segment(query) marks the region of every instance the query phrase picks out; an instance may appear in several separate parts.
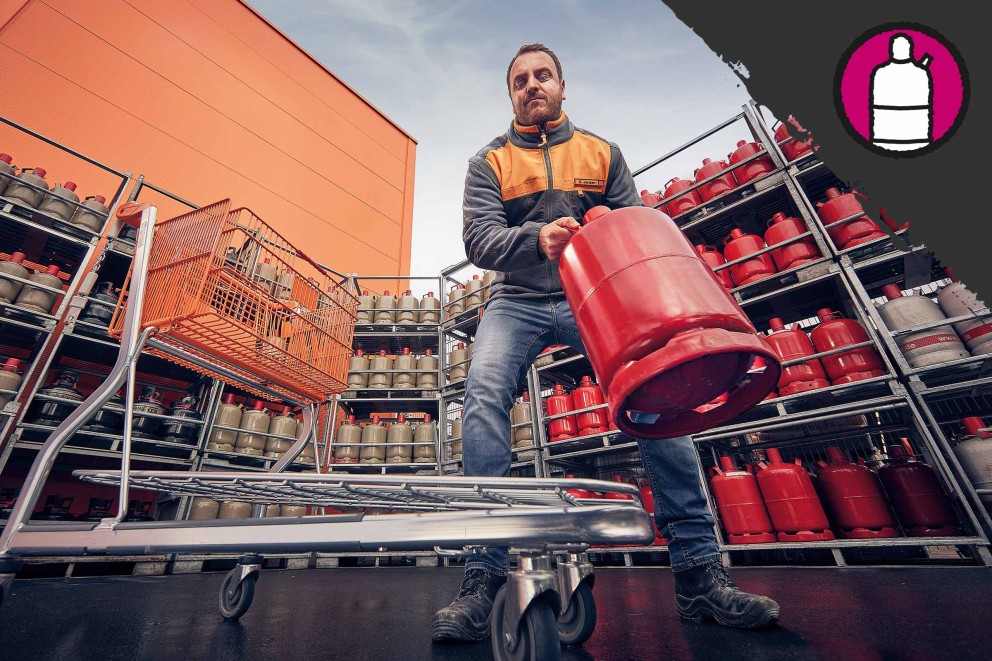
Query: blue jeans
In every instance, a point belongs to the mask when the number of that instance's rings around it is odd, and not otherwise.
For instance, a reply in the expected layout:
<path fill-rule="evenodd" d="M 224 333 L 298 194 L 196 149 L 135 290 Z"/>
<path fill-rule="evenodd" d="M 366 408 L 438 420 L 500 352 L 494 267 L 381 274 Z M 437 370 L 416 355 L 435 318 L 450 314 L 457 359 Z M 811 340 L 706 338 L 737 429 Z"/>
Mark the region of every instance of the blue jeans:
<path fill-rule="evenodd" d="M 566 344 L 586 354 L 569 303 L 562 297 L 532 299 L 498 298 L 488 303 L 477 332 L 466 387 L 462 427 L 464 475 L 498 477 L 508 475 L 511 463 L 510 410 L 518 385 L 539 353 L 551 344 Z M 637 440 L 640 456 L 655 499 L 655 519 L 660 533 L 668 538 L 672 570 L 678 571 L 716 561 L 720 558 L 714 531 L 714 521 L 704 494 L 698 452 L 689 436 L 663 440 Z M 495 575 L 506 574 L 507 548 L 490 547 L 485 554 L 469 557 L 465 569 L 481 568 Z"/>

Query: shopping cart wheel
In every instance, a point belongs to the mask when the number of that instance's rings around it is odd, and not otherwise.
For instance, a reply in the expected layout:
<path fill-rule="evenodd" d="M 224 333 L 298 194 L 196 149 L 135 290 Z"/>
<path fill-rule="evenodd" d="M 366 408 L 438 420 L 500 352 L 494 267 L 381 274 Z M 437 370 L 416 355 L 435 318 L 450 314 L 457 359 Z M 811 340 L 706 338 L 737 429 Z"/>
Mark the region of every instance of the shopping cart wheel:
<path fill-rule="evenodd" d="M 554 608 L 544 600 L 533 601 L 527 608 L 520 622 L 515 646 L 510 644 L 503 627 L 503 615 L 506 598 L 506 586 L 504 585 L 497 594 L 490 617 L 492 650 L 494 658 L 498 661 L 554 661 L 560 659 L 560 646 Z"/>
<path fill-rule="evenodd" d="M 561 643 L 568 645 L 580 645 L 590 638 L 595 628 L 597 617 L 596 606 L 591 584 L 587 580 L 579 585 L 569 601 L 565 610 L 559 616 L 557 620 L 557 627 Z"/>
<path fill-rule="evenodd" d="M 221 587 L 219 597 L 219 606 L 222 616 L 228 620 L 237 620 L 248 611 L 253 601 L 258 574 L 257 570 L 245 574 L 242 565 L 240 565 L 228 573 Z"/>

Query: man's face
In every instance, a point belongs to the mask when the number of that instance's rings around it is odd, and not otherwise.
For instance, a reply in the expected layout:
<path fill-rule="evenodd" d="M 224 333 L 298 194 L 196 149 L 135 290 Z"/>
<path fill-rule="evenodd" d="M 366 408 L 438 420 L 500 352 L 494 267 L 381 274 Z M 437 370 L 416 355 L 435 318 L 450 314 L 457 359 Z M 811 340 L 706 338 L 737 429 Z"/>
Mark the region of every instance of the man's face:
<path fill-rule="evenodd" d="M 517 122 L 522 125 L 541 125 L 560 116 L 562 102 L 565 98 L 563 80 L 559 80 L 555 65 L 551 57 L 543 52 L 537 51 L 525 53 L 515 60 L 510 71 L 510 97 Z"/>

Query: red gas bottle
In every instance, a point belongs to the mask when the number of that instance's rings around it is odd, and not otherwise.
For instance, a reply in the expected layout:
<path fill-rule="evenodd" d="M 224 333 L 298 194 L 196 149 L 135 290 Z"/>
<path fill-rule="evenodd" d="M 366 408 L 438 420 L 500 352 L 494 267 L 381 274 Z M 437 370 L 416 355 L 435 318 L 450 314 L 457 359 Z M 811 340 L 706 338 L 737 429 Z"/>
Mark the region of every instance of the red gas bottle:
<path fill-rule="evenodd" d="M 881 231 L 876 223 L 864 214 L 858 218 L 845 223 L 841 223 L 827 228 L 828 233 L 837 248 L 843 250 L 880 238 L 887 236 L 885 232 Z M 842 194 L 838 188 L 830 188 L 825 192 L 826 202 L 818 202 L 816 206 L 818 215 L 825 226 L 864 212 L 863 208 L 853 192 Z"/>
<path fill-rule="evenodd" d="M 655 506 L 653 494 L 648 478 L 642 478 L 639 487 L 640 497 L 645 511 L 651 516 L 652 524 L 654 528 L 655 538 L 651 545 L 662 546 L 666 546 L 669 540 L 661 535 L 655 520 Z"/>
<path fill-rule="evenodd" d="M 605 404 L 605 398 L 599 385 L 593 383 L 590 376 L 582 376 L 580 385 L 572 391 L 574 410 Z M 608 422 L 605 408 L 585 413 L 577 414 L 576 419 L 578 434 L 581 436 L 606 432 L 608 428 Z"/>
<path fill-rule="evenodd" d="M 669 213 L 667 206 L 664 202 L 663 196 L 660 191 L 656 192 L 651 192 L 643 189 L 640 193 L 641 201 L 648 207 L 655 208 L 667 214 Z"/>
<path fill-rule="evenodd" d="M 779 122 L 776 128 L 774 136 L 787 160 L 792 161 L 804 154 L 808 153 L 812 151 L 813 138 L 810 133 L 806 140 L 801 142 L 795 138 L 791 137 L 789 133 L 788 128 L 784 122 Z M 798 132 L 805 132 L 805 129 L 790 115 L 787 120 Z"/>
<path fill-rule="evenodd" d="M 834 386 L 885 375 L 886 369 L 874 347 L 869 346 L 824 357 L 820 360 Z M 862 326 L 855 320 L 841 318 L 840 313 L 824 307 L 816 313 L 822 323 L 811 331 L 810 338 L 817 352 L 823 352 L 868 341 L 868 335 Z"/>
<path fill-rule="evenodd" d="M 710 200 L 737 187 L 738 183 L 734 178 L 733 173 L 728 173 L 703 184 L 698 188 L 703 203 Z M 725 170 L 729 167 L 725 161 L 714 161 L 708 158 L 704 158 L 701 167 L 694 171 L 696 184 Z"/>
<path fill-rule="evenodd" d="M 667 200 L 666 204 L 670 216 L 674 217 L 684 213 L 702 204 L 698 189 L 679 195 L 694 185 L 692 181 L 683 180 L 677 177 L 675 177 L 667 183 L 663 195 L 663 199 Z"/>
<path fill-rule="evenodd" d="M 945 493 L 934 469 L 918 460 L 904 438 L 903 445 L 893 445 L 888 448 L 891 462 L 879 468 L 878 475 L 900 522 L 910 537 L 926 537 L 957 536 L 963 533 L 949 497 Z"/>
<path fill-rule="evenodd" d="M 767 367 L 767 360 L 766 362 L 762 356 L 755 356 L 754 362 L 752 365 L 751 371 L 758 372 L 756 371 L 761 371 Z M 765 401 L 779 397 L 778 391 L 773 390 L 762 400 Z"/>
<path fill-rule="evenodd" d="M 559 384 L 554 386 L 554 393 L 547 398 L 545 403 L 546 415 L 551 416 L 569 412 L 574 410 L 572 397 L 564 391 L 563 386 Z M 564 440 L 575 437 L 577 432 L 576 416 L 565 416 L 548 422 L 549 437 L 551 442 Z"/>
<path fill-rule="evenodd" d="M 699 256 L 713 269 L 717 278 L 726 289 L 730 290 L 735 287 L 730 271 L 730 268 L 726 268 L 719 271 L 714 270 L 728 261 L 723 255 L 715 246 L 709 245 L 695 245 L 694 248 Z"/>
<path fill-rule="evenodd" d="M 733 170 L 734 177 L 740 186 L 752 180 L 757 178 L 766 173 L 773 171 L 775 167 L 770 157 L 766 153 Z M 764 148 L 761 143 L 739 140 L 735 151 L 728 155 L 729 165 L 732 167 L 750 157 L 762 152 Z"/>
<path fill-rule="evenodd" d="M 618 492 L 607 491 L 604 495 L 604 499 L 617 500 L 632 500 L 635 498 L 631 495 L 626 493 L 616 493 Z M 617 483 L 624 484 L 626 483 L 620 474 L 614 475 L 613 481 Z"/>
<path fill-rule="evenodd" d="M 758 485 L 773 524 L 778 531 L 777 537 L 780 542 L 831 540 L 835 538 L 827 519 L 808 472 L 801 465 L 801 460 L 797 458 L 794 463 L 784 463 L 778 449 L 770 448 L 765 451 L 769 463 L 759 462 L 760 471 L 757 476 Z"/>
<path fill-rule="evenodd" d="M 777 270 L 770 254 L 766 252 L 752 258 L 729 267 L 734 282 L 741 286 L 752 283 L 775 274 Z M 765 248 L 765 244 L 761 237 L 756 235 L 746 234 L 740 228 L 734 228 L 724 240 L 724 254 L 727 260 L 731 262 L 749 255 Z"/>
<path fill-rule="evenodd" d="M 825 449 L 830 462 L 818 461 L 816 484 L 821 495 L 823 503 L 835 530 L 837 530 L 841 538 L 862 539 L 900 537 L 895 518 L 884 495 L 878 476 L 864 465 L 850 462 L 842 449 L 832 446 Z"/>
<path fill-rule="evenodd" d="M 787 330 L 781 318 L 772 318 L 769 322 L 770 330 L 767 340 L 783 363 L 815 354 L 816 351 L 808 335 L 795 325 Z M 805 362 L 783 368 L 778 384 L 779 393 L 783 396 L 791 395 L 800 392 L 827 387 L 830 385 L 819 359 L 814 358 Z"/>
<path fill-rule="evenodd" d="M 583 489 L 566 489 L 565 491 L 576 499 L 595 499 L 601 497 L 595 492 Z M 564 476 L 568 479 L 575 479 L 574 474 L 568 474 Z"/>
<path fill-rule="evenodd" d="M 715 466 L 710 469 L 713 476 L 711 480 L 712 491 L 717 504 L 719 514 L 730 544 L 744 544 L 767 543 L 776 541 L 774 529 L 754 475 L 747 469 L 738 469 L 731 456 L 720 456 L 720 467 Z"/>
<path fill-rule="evenodd" d="M 610 410 L 620 430 L 639 438 L 670 438 L 714 427 L 753 407 L 773 389 L 780 373 L 778 360 L 771 348 L 755 331 L 753 325 L 671 219 L 656 210 L 633 206 L 612 211 L 599 205 L 585 214 L 584 225 L 571 238 L 559 260 L 560 279 L 590 360 L 609 401 Z M 700 413 L 692 410 L 726 392 L 729 400 L 716 409 Z M 755 355 L 762 355 L 769 364 L 760 374 L 751 370 Z"/>
<path fill-rule="evenodd" d="M 814 239 L 810 236 L 769 252 L 778 271 L 782 271 L 816 261 L 820 258 L 821 254 Z M 764 240 L 767 245 L 771 246 L 783 243 L 808 231 L 806 224 L 801 218 L 793 217 L 787 217 L 785 213 L 776 212 L 767 224 L 767 229 L 764 235 Z"/>

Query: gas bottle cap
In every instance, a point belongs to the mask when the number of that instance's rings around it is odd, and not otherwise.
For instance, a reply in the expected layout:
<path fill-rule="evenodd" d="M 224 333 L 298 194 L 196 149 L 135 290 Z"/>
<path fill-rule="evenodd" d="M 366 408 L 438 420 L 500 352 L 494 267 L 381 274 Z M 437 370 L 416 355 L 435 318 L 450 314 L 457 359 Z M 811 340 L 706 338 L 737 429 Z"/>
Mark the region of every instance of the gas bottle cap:
<path fill-rule="evenodd" d="M 623 483 L 624 483 L 624 481 L 621 475 L 617 474 L 616 474 L 613 479 L 614 482 Z"/>
<path fill-rule="evenodd" d="M 406 290 L 404 295 L 407 296 L 413 295 L 412 294 L 412 290 L 408 289 L 409 290 Z"/>
<path fill-rule="evenodd" d="M 57 265 L 52 264 L 47 267 L 45 271 L 46 274 L 56 276 L 58 275 L 60 270 Z"/>
<path fill-rule="evenodd" d="M 15 372 L 19 366 L 21 361 L 16 358 L 8 358 L 4 364 L 3 369 L 5 371 Z"/>
<path fill-rule="evenodd" d="M 831 446 L 826 449 L 826 453 L 830 462 L 833 463 L 842 463 L 847 462 L 847 457 L 843 450 L 836 446 Z"/>
<path fill-rule="evenodd" d="M 429 423 L 432 421 L 432 417 L 429 413 L 425 413 L 423 419 L 423 423 Z"/>
<path fill-rule="evenodd" d="M 106 197 L 98 194 L 93 196 L 91 197 L 103 206 L 106 202 Z"/>
<path fill-rule="evenodd" d="M 776 464 L 783 463 L 783 460 L 780 451 L 776 448 L 769 448 L 765 450 L 769 463 Z"/>
<path fill-rule="evenodd" d="M 526 402 L 530 402 L 529 391 L 525 391 L 523 394 L 523 401 Z"/>
<path fill-rule="evenodd" d="M 384 350 L 379 350 L 378 355 L 381 356 L 386 356 L 386 351 Z"/>
<path fill-rule="evenodd" d="M 355 350 L 355 356 L 361 357 L 362 355 L 363 357 L 364 352 L 361 348 Z"/>
<path fill-rule="evenodd" d="M 456 284 L 456 286 L 457 289 L 464 289 L 465 287 L 465 285 L 461 283 Z"/>
<path fill-rule="evenodd" d="M 432 356 L 433 354 L 432 350 L 430 349 L 426 349 L 425 351 L 425 355 L 428 356 Z"/>
<path fill-rule="evenodd" d="M 234 394 L 232 393 L 226 393 L 223 397 L 223 403 L 228 404 L 234 404 Z"/>
<path fill-rule="evenodd" d="M 403 413 L 399 413 L 397 419 L 397 423 L 404 423 L 406 419 L 404 414 Z"/>
<path fill-rule="evenodd" d="M 787 219 L 787 215 L 783 212 L 779 211 L 772 215 L 771 221 L 774 223 L 778 223 L 782 222 Z"/>
<path fill-rule="evenodd" d="M 410 348 L 408 347 L 403 347 L 402 350 L 402 355 L 409 355 L 410 353 Z"/>
<path fill-rule="evenodd" d="M 825 322 L 826 321 L 835 319 L 839 314 L 829 308 L 823 308 L 817 311 L 817 315 L 820 320 Z"/>
<path fill-rule="evenodd" d="M 25 259 L 25 254 L 21 252 L 14 252 L 11 256 L 9 261 L 18 264 L 22 263 Z"/>
<path fill-rule="evenodd" d="M 390 291 L 385 289 L 382 295 L 384 296 L 388 296 L 390 295 Z"/>
<path fill-rule="evenodd" d="M 67 181 L 63 184 L 63 188 L 74 192 L 76 190 L 77 186 L 74 182 L 68 181 Z"/>
<path fill-rule="evenodd" d="M 888 453 L 890 458 L 894 459 L 901 458 L 899 459 L 906 458 L 909 456 L 904 447 L 900 445 L 891 445 L 888 449 Z"/>
<path fill-rule="evenodd" d="M 592 380 L 590 376 L 586 375 L 581 377 L 581 385 L 584 386 L 588 386 L 592 385 Z"/>
<path fill-rule="evenodd" d="M 4 153 L 0 153 L 0 160 L 8 165 L 12 163 L 12 157 L 8 154 Z"/>
<path fill-rule="evenodd" d="M 783 320 L 780 318 L 776 317 L 769 320 L 769 326 L 772 332 L 777 332 L 785 329 Z"/>
<path fill-rule="evenodd" d="M 611 210 L 607 207 L 603 205 L 597 205 L 588 210 L 583 217 L 582 225 L 587 225 L 609 213 Z"/>
<path fill-rule="evenodd" d="M 43 178 L 46 176 L 47 172 L 44 168 L 37 167 L 39 168 L 33 168 L 35 174 L 40 177 Z"/>
<path fill-rule="evenodd" d="M 363 296 L 369 296 L 370 294 L 369 290 L 363 290 Z"/>
<path fill-rule="evenodd" d="M 473 274 L 472 278 L 473 280 L 477 280 L 481 278 L 480 277 L 479 274 Z"/>
<path fill-rule="evenodd" d="M 379 415 L 375 414 L 372 414 L 371 419 L 372 424 L 376 425 L 379 424 L 380 420 Z"/>
<path fill-rule="evenodd" d="M 557 383 L 554 387 L 554 393 L 557 394 L 562 394 L 564 393 L 564 389 L 562 385 Z"/>
<path fill-rule="evenodd" d="M 256 411 L 261 411 L 264 407 L 264 403 L 260 400 L 256 400 L 254 404 L 253 409 Z"/>
<path fill-rule="evenodd" d="M 735 239 L 739 238 L 743 236 L 744 236 L 744 231 L 738 228 L 735 228 L 731 231 L 729 236 Z"/>
<path fill-rule="evenodd" d="M 719 459 L 722 469 L 726 472 L 734 471 L 738 469 L 737 468 L 733 457 L 728 455 L 721 455 Z"/>
<path fill-rule="evenodd" d="M 459 350 L 464 349 L 465 345 L 463 344 L 465 343 L 459 342 L 456 348 Z"/>
<path fill-rule="evenodd" d="M 708 158 L 704 158 L 702 161 L 702 163 L 704 166 L 709 164 L 712 163 L 712 159 Z"/>
<path fill-rule="evenodd" d="M 425 296 L 425 298 L 429 298 L 434 296 L 434 292 L 433 291 L 429 291 Z"/>
<path fill-rule="evenodd" d="M 887 299 L 891 300 L 902 297 L 903 295 L 898 285 L 894 284 L 888 284 L 883 287 L 883 292 Z"/>
<path fill-rule="evenodd" d="M 835 187 L 831 187 L 825 191 L 825 195 L 828 200 L 833 199 L 840 196 L 841 194 L 839 189 Z"/>
<path fill-rule="evenodd" d="M 286 405 L 284 405 L 282 409 L 282 415 L 285 416 L 289 415 L 291 408 L 290 406 Z"/>
<path fill-rule="evenodd" d="M 988 426 L 983 423 L 982 418 L 975 416 L 965 418 L 961 421 L 969 435 L 979 438 L 984 438 L 992 436 L 992 433 L 988 432 L 979 433 L 979 430 Z"/>
<path fill-rule="evenodd" d="M 737 146 L 738 148 L 742 147 L 747 144 L 746 140 L 742 140 L 744 139 L 737 141 Z"/>
<path fill-rule="evenodd" d="M 349 414 L 347 417 L 347 422 L 350 423 L 354 423 L 355 421 L 355 417 L 353 414 Z"/>
<path fill-rule="evenodd" d="M 270 263 L 270 259 L 268 258 L 263 258 L 263 264 L 268 264 Z"/>

